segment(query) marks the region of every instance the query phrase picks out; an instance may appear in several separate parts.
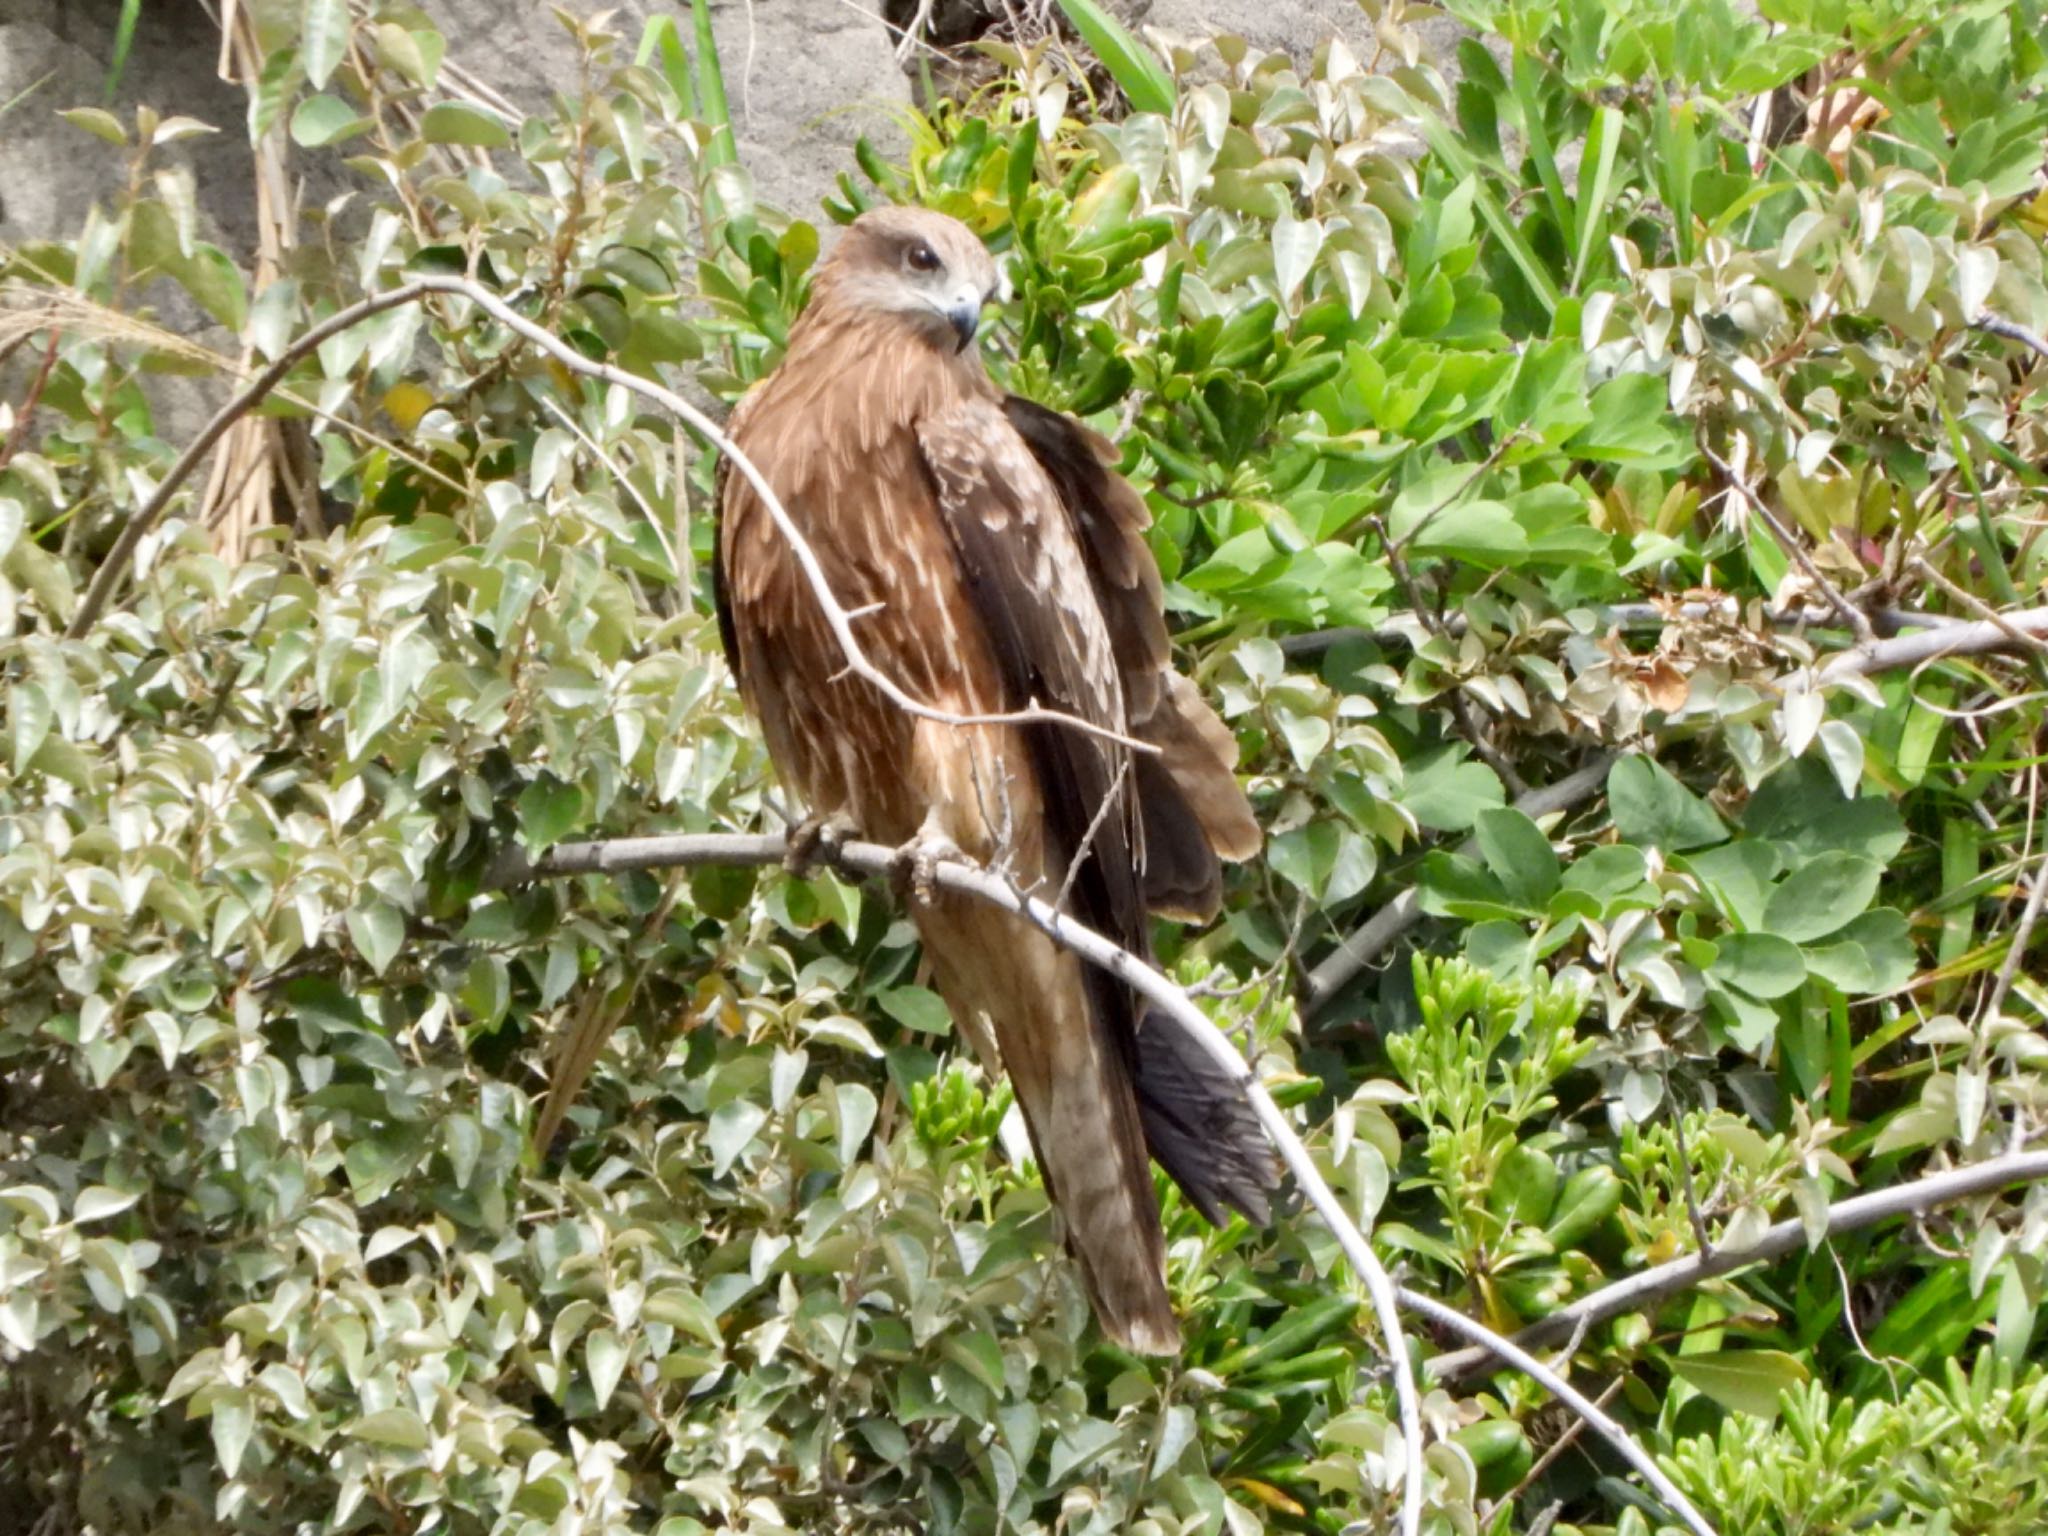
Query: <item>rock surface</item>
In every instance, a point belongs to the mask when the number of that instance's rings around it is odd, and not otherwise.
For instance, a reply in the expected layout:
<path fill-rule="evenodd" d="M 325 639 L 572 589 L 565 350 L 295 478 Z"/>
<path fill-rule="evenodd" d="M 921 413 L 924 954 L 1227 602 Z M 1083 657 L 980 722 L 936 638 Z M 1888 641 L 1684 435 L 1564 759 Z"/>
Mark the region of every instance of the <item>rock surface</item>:
<path fill-rule="evenodd" d="M 901 147 L 900 113 L 911 103 L 911 83 L 896 59 L 896 35 L 883 15 L 915 15 L 917 0 L 712 0 L 712 15 L 743 159 L 764 202 L 811 218 L 863 132 L 890 150 Z M 26 92 L 0 119 L 0 239 L 11 243 L 76 234 L 88 206 L 118 188 L 126 171 L 120 153 L 59 120 L 59 108 L 100 104 L 120 6 L 113 0 L 0 0 L 0 103 Z M 212 123 L 224 131 L 179 145 L 170 153 L 192 165 L 200 189 L 205 235 L 240 257 L 254 247 L 249 193 L 251 169 L 241 92 L 216 76 L 217 35 L 203 8 L 186 0 L 143 5 L 135 43 L 112 108 L 127 119 L 138 102 Z M 578 86 L 576 50 L 550 5 L 489 0 L 423 0 L 424 7 L 451 40 L 453 58 L 529 111 Z M 1185 39 L 1228 30 L 1259 46 L 1305 55 L 1331 34 L 1341 34 L 1365 57 L 1372 52 L 1372 24 L 1352 0 L 1119 0 L 1128 21 Z M 624 0 L 608 9 L 628 51 L 651 15 L 688 16 L 673 0 Z M 995 0 L 935 0 L 932 16 L 956 30 L 977 6 L 1001 10 Z M 1449 23 L 1439 22 L 1428 38 L 1439 61 L 1448 58 L 1456 36 Z M 1051 0 L 1010 0 L 1044 10 Z"/>

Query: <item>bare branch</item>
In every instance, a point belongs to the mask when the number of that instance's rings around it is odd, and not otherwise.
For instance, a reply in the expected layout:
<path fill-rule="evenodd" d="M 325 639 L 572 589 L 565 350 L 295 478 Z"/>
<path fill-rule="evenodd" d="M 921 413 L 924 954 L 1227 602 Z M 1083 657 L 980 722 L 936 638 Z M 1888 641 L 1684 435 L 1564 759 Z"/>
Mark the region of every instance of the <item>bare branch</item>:
<path fill-rule="evenodd" d="M 1395 1286 L 1277 1106 L 1237 1050 L 1179 986 L 1107 938 L 969 864 L 944 860 L 935 869 L 937 884 L 1027 918 L 1060 944 L 1130 986 L 1210 1057 L 1247 1098 L 1270 1141 L 1310 1203 L 1327 1224 L 1369 1294 L 1392 1366 L 1406 1449 L 1402 1531 L 1419 1529 L 1422 1483 L 1420 1406 L 1397 1315 L 1405 1306 L 1523 1371 L 1566 1404 L 1629 1463 L 1697 1536 L 1715 1536 L 1712 1528 L 1643 1448 L 1584 1394 L 1518 1345 L 1433 1298 Z M 785 840 L 778 836 L 700 834 L 559 845 L 533 864 L 514 846 L 502 855 L 489 883 L 496 887 L 549 876 L 707 864 L 773 864 L 782 858 Z M 895 849 L 851 841 L 831 851 L 833 862 L 865 874 L 887 874 L 896 856 Z"/>
<path fill-rule="evenodd" d="M 2048 358 L 2048 339 L 2014 322 L 1987 311 L 1971 323 L 1973 327 L 2029 347 L 2043 358 Z"/>
<path fill-rule="evenodd" d="M 1712 600 L 1690 600 L 1678 603 L 1642 602 L 1607 604 L 1590 608 L 1600 629 L 1654 630 L 1675 622 L 1720 618 L 1734 622 L 1743 618 L 1745 605 L 1733 596 Z M 1345 643 L 1367 642 L 1383 647 L 1415 644 L 1415 627 L 1396 623 L 1376 628 L 1342 626 L 1280 638 L 1277 643 L 1290 659 L 1312 658 Z M 1945 627 L 1965 622 L 1952 617 L 1914 609 L 1889 607 L 1871 611 L 1870 620 L 1881 635 L 1891 635 L 1905 629 Z M 1775 629 L 1826 630 L 1843 628 L 1829 609 L 1765 607 L 1761 613 L 1762 621 Z M 1441 616 L 1442 633 L 1453 638 L 1462 635 L 1469 625 L 1466 614 L 1455 612 Z"/>
<path fill-rule="evenodd" d="M 1714 1278 L 1789 1254 L 1808 1243 L 1804 1222 L 1794 1218 L 1768 1227 L 1756 1244 L 1739 1251 L 1720 1249 L 1675 1260 L 1633 1274 L 1588 1296 L 1514 1335 L 1518 1344 L 1537 1348 L 1584 1327 L 1660 1303 Z M 2048 1151 L 2010 1154 L 1834 1203 L 1827 1212 L 1826 1235 L 1832 1237 L 1859 1230 L 1898 1216 L 1917 1215 L 2015 1185 L 2048 1180 Z M 1441 1355 L 1427 1362 L 1426 1369 L 1434 1380 L 1453 1381 L 1492 1369 L 1497 1352 L 1481 1347 Z"/>
<path fill-rule="evenodd" d="M 1318 1013 L 1335 995 L 1421 917 L 1417 892 L 1412 887 L 1405 889 L 1312 969 L 1299 990 L 1304 1020 Z M 1602 753 L 1577 771 L 1550 785 L 1528 791 L 1514 801 L 1514 808 L 1533 818 L 1576 807 L 1592 796 L 1604 784 L 1614 756 Z M 1477 853 L 1477 839 L 1467 839 L 1457 850 L 1467 856 Z"/>
<path fill-rule="evenodd" d="M 209 421 L 143 507 L 132 517 L 98 570 L 66 634 L 75 640 L 88 633 L 130 565 L 136 548 L 161 516 L 175 492 L 220 437 L 279 384 L 291 367 L 331 336 L 381 312 L 439 293 L 464 298 L 569 370 L 637 394 L 678 417 L 721 452 L 748 481 L 789 546 L 848 662 L 847 670 L 875 687 L 898 707 L 918 717 L 953 726 L 1056 724 L 1108 740 L 1135 752 L 1156 753 L 1156 747 L 1076 716 L 1032 703 L 1023 710 L 967 715 L 939 709 L 913 697 L 869 660 L 854 633 L 852 617 L 834 595 L 818 557 L 758 467 L 698 408 L 661 384 L 582 355 L 469 278 L 423 276 L 343 310 L 301 336 Z"/>
<path fill-rule="evenodd" d="M 1948 623 L 1921 632 L 1868 643 L 1836 655 L 1820 668 L 1819 681 L 1823 684 L 1840 677 L 1872 674 L 1959 656 L 2011 652 L 2023 648 L 2020 636 L 2030 645 L 2032 640 L 2048 636 L 2048 606 L 2004 612 L 1997 619 Z"/>

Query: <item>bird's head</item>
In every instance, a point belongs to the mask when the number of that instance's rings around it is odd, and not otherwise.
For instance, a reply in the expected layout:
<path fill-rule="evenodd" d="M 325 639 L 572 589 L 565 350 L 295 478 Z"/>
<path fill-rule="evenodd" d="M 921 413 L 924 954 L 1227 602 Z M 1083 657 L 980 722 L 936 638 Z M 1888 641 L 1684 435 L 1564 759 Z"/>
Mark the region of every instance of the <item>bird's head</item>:
<path fill-rule="evenodd" d="M 813 299 L 847 313 L 884 313 L 912 326 L 933 346 L 949 353 L 965 353 L 973 340 L 983 306 L 997 296 L 1000 274 L 986 249 L 969 228 L 952 217 L 926 209 L 890 206 L 864 212 L 847 230 L 819 272 Z"/>

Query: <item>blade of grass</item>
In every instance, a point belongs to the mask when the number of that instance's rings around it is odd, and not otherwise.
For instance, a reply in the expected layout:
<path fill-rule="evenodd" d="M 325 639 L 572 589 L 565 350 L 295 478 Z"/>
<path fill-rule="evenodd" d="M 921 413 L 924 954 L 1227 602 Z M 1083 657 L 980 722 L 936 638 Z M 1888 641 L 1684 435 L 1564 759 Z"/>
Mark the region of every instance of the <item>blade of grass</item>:
<path fill-rule="evenodd" d="M 689 55 L 673 17 L 664 15 L 650 18 L 644 28 L 635 56 L 635 65 L 643 68 L 659 52 L 661 74 L 680 102 L 682 114 L 686 117 L 697 117 L 698 108 Z"/>
<path fill-rule="evenodd" d="M 1554 313 L 1561 296 L 1556 282 L 1500 202 L 1473 156 L 1465 149 L 1455 133 L 1432 112 L 1423 111 L 1418 120 L 1432 152 L 1456 180 L 1472 179 L 1475 190 L 1475 202 L 1490 232 L 1499 240 L 1548 313 Z"/>
<path fill-rule="evenodd" d="M 1590 130 L 1580 168 L 1580 195 L 1577 209 L 1578 237 L 1570 289 L 1575 293 L 1581 289 L 1596 251 L 1603 246 L 1608 222 L 1608 205 L 1612 190 L 1614 168 L 1625 125 L 1621 112 L 1605 105 L 1598 110 Z"/>
<path fill-rule="evenodd" d="M 1103 64 L 1136 111 L 1170 115 L 1175 103 L 1174 81 L 1150 50 L 1093 0 L 1058 0 L 1059 7 Z"/>
<path fill-rule="evenodd" d="M 1512 62 L 1511 93 L 1525 138 L 1560 234 L 1569 242 L 1575 237 L 1575 221 L 1544 121 L 1535 61 L 1528 53 L 1518 49 Z"/>
<path fill-rule="evenodd" d="M 1653 105 L 1650 114 L 1656 160 L 1654 171 L 1660 196 L 1671 213 L 1675 251 L 1681 264 L 1693 261 L 1695 250 L 1691 192 L 1698 165 L 1697 114 L 1694 104 L 1689 101 L 1665 110 Z"/>
<path fill-rule="evenodd" d="M 104 101 L 111 105 L 130 54 L 139 19 L 142 0 L 122 0 L 122 7 L 117 21 L 112 54 L 108 69 L 104 90 Z"/>
<path fill-rule="evenodd" d="M 1954 524 L 1957 533 L 1976 555 L 2001 605 L 2018 607 L 2022 601 L 1999 548 L 1990 512 L 1983 498 L 1971 457 L 1967 450 L 1960 427 L 1942 391 L 1936 388 L 1934 395 L 1958 470 L 1971 499 L 1975 514 L 1974 526 L 1959 519 Z"/>
<path fill-rule="evenodd" d="M 696 53 L 698 117 L 714 131 L 704 154 L 705 165 L 711 168 L 736 164 L 738 157 L 731 124 L 730 112 L 707 0 L 692 0 Z"/>

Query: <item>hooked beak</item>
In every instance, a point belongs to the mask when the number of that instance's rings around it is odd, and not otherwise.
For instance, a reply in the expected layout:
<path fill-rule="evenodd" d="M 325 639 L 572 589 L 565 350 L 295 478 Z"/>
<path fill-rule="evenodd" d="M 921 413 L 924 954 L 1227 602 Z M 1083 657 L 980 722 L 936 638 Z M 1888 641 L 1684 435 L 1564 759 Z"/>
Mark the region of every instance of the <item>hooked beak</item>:
<path fill-rule="evenodd" d="M 957 339 L 956 352 L 964 352 L 972 342 L 977 331 L 983 300 L 981 295 L 969 293 L 955 299 L 943 312 Z"/>

